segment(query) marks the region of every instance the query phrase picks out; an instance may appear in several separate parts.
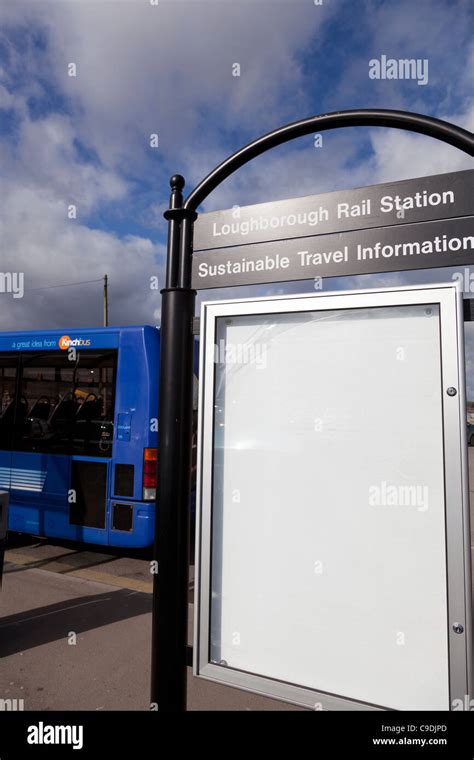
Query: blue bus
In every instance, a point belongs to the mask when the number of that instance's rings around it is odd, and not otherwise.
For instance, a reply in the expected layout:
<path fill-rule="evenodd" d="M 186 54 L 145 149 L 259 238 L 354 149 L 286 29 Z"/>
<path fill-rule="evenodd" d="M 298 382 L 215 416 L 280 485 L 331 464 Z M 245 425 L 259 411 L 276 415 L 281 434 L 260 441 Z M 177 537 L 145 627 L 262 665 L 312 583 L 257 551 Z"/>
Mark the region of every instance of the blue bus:
<path fill-rule="evenodd" d="M 159 330 L 151 326 L 120 327 L 0 333 L 0 490 L 10 491 L 9 530 L 31 534 L 122 547 L 147 547 L 153 542 L 155 515 L 158 409 Z"/>

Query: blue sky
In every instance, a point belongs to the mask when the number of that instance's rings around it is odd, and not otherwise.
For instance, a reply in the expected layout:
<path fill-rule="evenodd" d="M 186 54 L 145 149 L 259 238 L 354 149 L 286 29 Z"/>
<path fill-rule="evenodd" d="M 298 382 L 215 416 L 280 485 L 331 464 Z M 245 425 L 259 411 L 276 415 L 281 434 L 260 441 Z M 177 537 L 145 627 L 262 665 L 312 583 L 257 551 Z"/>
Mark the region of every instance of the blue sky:
<path fill-rule="evenodd" d="M 358 0 L 324 0 L 321 6 L 310 0 L 160 0 L 156 6 L 148 0 L 6 0 L 0 9 L 0 161 L 3 191 L 0 198 L 0 240 L 3 271 L 25 272 L 25 297 L 19 300 L 5 293 L 0 300 L 4 329 L 101 324 L 101 283 L 39 291 L 42 287 L 109 276 L 111 323 L 159 322 L 159 295 L 149 288 L 149 278 L 157 273 L 163 282 L 166 229 L 162 214 L 167 205 L 169 174 L 180 172 L 191 187 L 227 155 L 263 132 L 308 115 L 357 107 L 402 108 L 444 118 L 472 130 L 474 126 L 474 77 L 473 6 L 469 0 Z M 350 129 L 324 135 L 323 148 L 315 149 L 312 134 L 254 161 L 211 195 L 203 211 L 473 167 L 471 159 L 458 151 L 425 138 L 393 130 Z M 369 60 L 383 56 L 428 59 L 429 80 L 425 86 L 411 80 L 373 80 L 368 77 Z M 424 272 L 329 281 L 329 288 L 449 279 L 452 271 Z M 282 286 L 295 292 L 311 289 L 312 282 Z M 266 294 L 281 291 L 281 285 L 256 290 Z M 67 218 L 70 204 L 77 207 L 77 219 Z M 151 134 L 159 134 L 159 147 L 150 147 Z M 251 295 L 256 289 L 240 288 L 237 295 Z M 240 64 L 240 77 L 232 76 L 234 63 Z M 69 76 L 71 62 L 76 65 L 76 76 Z"/>

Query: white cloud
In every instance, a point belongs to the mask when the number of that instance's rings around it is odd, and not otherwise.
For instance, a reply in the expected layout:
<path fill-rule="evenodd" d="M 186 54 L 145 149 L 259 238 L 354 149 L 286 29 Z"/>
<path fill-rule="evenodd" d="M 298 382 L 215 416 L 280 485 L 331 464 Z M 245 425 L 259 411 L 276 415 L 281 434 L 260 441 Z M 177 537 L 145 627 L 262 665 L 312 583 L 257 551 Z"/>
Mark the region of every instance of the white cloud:
<path fill-rule="evenodd" d="M 170 156 L 192 136 L 191 148 L 198 149 L 235 125 L 253 132 L 255 124 L 272 126 L 306 107 L 309 100 L 303 89 L 302 67 L 295 54 L 308 43 L 334 8 L 316 6 L 300 0 L 290 3 L 271 0 L 205 0 L 162 0 L 157 7 L 145 2 L 116 2 L 98 1 L 33 3 L 29 0 L 5 11 L 8 20 L 35 22 L 48 31 L 48 57 L 45 61 L 35 49 L 29 51 L 30 59 L 50 76 L 75 106 L 75 127 L 108 166 L 125 166 L 149 159 L 148 139 L 151 133 L 159 133 L 162 152 Z M 72 62 L 77 65 L 77 77 L 67 76 L 67 65 Z M 241 65 L 241 77 L 231 76 L 234 62 Z"/>
<path fill-rule="evenodd" d="M 96 325 L 102 323 L 102 289 L 100 283 L 42 290 L 45 286 L 94 280 L 109 274 L 110 300 L 110 320 L 112 324 L 153 323 L 159 302 L 159 293 L 150 289 L 150 277 L 159 271 L 158 262 L 163 256 L 163 248 L 143 238 L 128 236 L 122 239 L 104 231 L 91 229 L 75 220 L 67 218 L 65 203 L 55 198 L 43 197 L 35 187 L 9 185 L 0 205 L 0 235 L 2 242 L 2 271 L 24 272 L 25 294 L 22 299 L 14 299 L 10 293 L 0 294 L 0 319 L 4 328 L 17 329 Z"/>
<path fill-rule="evenodd" d="M 377 181 L 383 181 L 435 174 L 472 168 L 473 164 L 472 158 L 461 151 L 446 144 L 424 136 L 396 130 L 380 130 L 372 134 L 372 142 L 375 154 L 373 165 L 374 171 Z M 474 100 L 465 103 L 465 110 L 461 113 L 442 115 L 444 120 L 457 124 L 471 131 L 474 130 Z"/>
<path fill-rule="evenodd" d="M 289 3 L 264 0 L 260 3 L 223 1 L 161 0 L 157 8 L 146 2 L 82 1 L 78 2 L 23 0 L 0 9 L 9 69 L 1 71 L 0 105 L 15 112 L 20 124 L 13 138 L 0 140 L 0 155 L 7 179 L 0 207 L 2 243 L 2 268 L 25 271 L 27 291 L 22 301 L 2 296 L 3 325 L 90 324 L 100 320 L 100 286 L 89 285 L 84 288 L 28 292 L 28 288 L 110 275 L 111 315 L 116 322 L 157 320 L 158 295 L 147 288 L 150 274 L 163 275 L 163 246 L 139 237 L 120 237 L 87 227 L 88 214 L 100 214 L 105 203 L 127 216 L 126 206 L 133 204 L 134 178 L 163 177 L 165 163 L 203 155 L 203 148 L 222 143 L 222 131 L 238 123 L 240 129 L 253 131 L 256 122 L 272 125 L 308 102 L 302 89 L 302 70 L 294 54 L 306 44 L 331 11 L 298 2 L 298 13 Z M 54 88 L 55 95 L 66 97 L 68 115 L 59 103 L 57 112 L 33 119 L 29 114 L 28 99 L 48 101 Z M 77 139 L 99 158 L 92 163 L 81 161 L 76 150 Z M 156 153 L 149 146 L 149 135 L 157 131 L 161 146 Z M 67 219 L 67 206 L 77 204 L 77 220 Z M 241 64 L 241 77 L 232 77 L 232 63 Z M 77 77 L 68 77 L 68 63 L 77 65 Z M 18 26 L 22 28 L 22 45 L 13 43 Z M 196 179 L 202 165 L 193 161 Z M 209 120 L 210 112 L 219 113 L 218 121 Z M 158 202 L 161 217 L 163 195 Z M 160 217 L 161 232 L 166 227 Z"/>

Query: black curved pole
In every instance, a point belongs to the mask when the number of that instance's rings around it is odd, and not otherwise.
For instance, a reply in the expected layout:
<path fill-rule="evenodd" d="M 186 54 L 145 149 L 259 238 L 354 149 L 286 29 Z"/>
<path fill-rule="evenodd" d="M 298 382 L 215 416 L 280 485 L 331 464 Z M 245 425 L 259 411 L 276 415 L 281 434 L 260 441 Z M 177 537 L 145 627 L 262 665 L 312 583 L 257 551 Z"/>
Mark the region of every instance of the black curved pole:
<path fill-rule="evenodd" d="M 213 190 L 233 173 L 254 158 L 277 146 L 315 131 L 361 126 L 397 128 L 426 135 L 451 145 L 474 156 L 474 135 L 452 124 L 419 114 L 400 111 L 369 109 L 337 112 L 313 117 L 286 125 L 257 139 L 229 157 L 217 167 L 194 189 L 183 204 L 184 178 L 177 174 L 171 178 L 170 208 L 164 214 L 169 223 L 166 286 L 162 291 L 162 309 L 160 341 L 160 388 L 159 399 L 158 488 L 156 505 L 155 557 L 158 562 L 158 573 L 154 577 L 153 598 L 151 707 L 165 713 L 186 711 L 188 580 L 189 533 L 189 512 L 191 481 L 193 364 L 194 343 L 192 329 L 196 293 L 191 287 L 191 273 L 193 229 L 197 208 Z"/>
<path fill-rule="evenodd" d="M 350 127 L 381 127 L 401 129 L 429 136 L 444 142 L 469 154 L 474 156 L 474 135 L 468 131 L 448 122 L 421 114 L 385 109 L 358 109 L 325 114 L 290 123 L 258 138 L 227 158 L 199 183 L 187 198 L 184 204 L 184 208 L 195 210 L 213 190 L 233 173 L 251 160 L 271 149 L 294 139 L 311 133 Z"/>

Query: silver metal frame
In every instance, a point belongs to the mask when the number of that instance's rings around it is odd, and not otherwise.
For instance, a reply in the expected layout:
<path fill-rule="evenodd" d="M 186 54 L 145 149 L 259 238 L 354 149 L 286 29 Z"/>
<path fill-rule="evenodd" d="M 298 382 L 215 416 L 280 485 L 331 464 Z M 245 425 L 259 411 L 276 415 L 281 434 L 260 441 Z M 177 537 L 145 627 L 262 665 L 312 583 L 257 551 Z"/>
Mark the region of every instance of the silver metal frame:
<path fill-rule="evenodd" d="M 313 709 L 346 710 L 386 710 L 386 707 L 366 703 L 218 665 L 209 660 L 209 632 L 211 573 L 212 467 L 214 384 L 214 353 L 216 317 L 288 312 L 428 304 L 439 304 L 443 415 L 448 617 L 448 649 L 451 710 L 454 701 L 472 694 L 471 561 L 470 550 L 469 499 L 466 424 L 462 293 L 457 282 L 442 284 L 356 291 L 332 292 L 315 295 L 311 294 L 204 302 L 201 307 L 200 388 L 198 427 L 198 450 L 194 648 L 193 674 L 208 680 Z M 461 623 L 465 632 L 457 634 L 452 627 Z M 447 387 L 455 387 L 458 392 L 453 396 L 447 395 Z"/>

